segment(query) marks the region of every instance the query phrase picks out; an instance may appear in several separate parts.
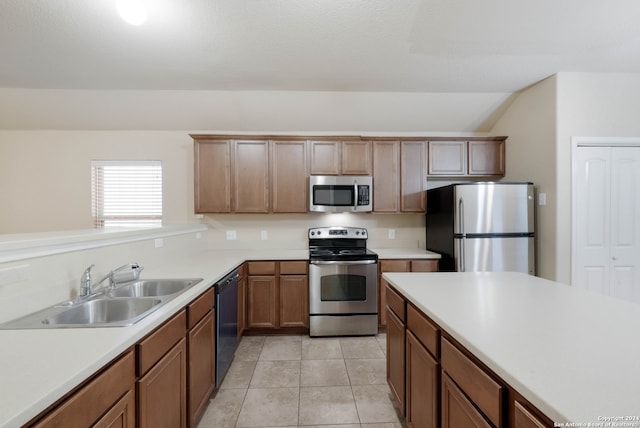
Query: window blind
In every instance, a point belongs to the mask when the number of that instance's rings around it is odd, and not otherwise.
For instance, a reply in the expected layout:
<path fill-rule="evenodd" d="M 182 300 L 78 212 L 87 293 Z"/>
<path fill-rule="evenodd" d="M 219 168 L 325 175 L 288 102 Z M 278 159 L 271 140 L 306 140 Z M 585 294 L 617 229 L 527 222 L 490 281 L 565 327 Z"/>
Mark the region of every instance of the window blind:
<path fill-rule="evenodd" d="M 92 176 L 92 209 L 94 228 L 121 227 L 133 227 L 156 226 L 161 225 L 162 219 L 162 166 L 161 161 L 91 161 Z"/>

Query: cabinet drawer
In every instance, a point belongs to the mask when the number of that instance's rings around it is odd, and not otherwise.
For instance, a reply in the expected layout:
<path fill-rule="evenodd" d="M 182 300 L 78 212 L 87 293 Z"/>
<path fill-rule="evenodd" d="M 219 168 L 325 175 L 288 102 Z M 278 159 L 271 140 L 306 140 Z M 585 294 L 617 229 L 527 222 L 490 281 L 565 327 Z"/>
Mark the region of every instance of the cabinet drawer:
<path fill-rule="evenodd" d="M 308 261 L 286 261 L 284 262 L 280 262 L 280 275 L 306 275 L 308 270 Z"/>
<path fill-rule="evenodd" d="M 410 260 L 380 260 L 380 272 L 410 272 Z"/>
<path fill-rule="evenodd" d="M 181 339 L 185 337 L 186 331 L 186 312 L 183 310 L 173 318 L 169 320 L 137 344 L 138 360 L 138 375 L 141 376 L 151 368 L 176 343 Z"/>
<path fill-rule="evenodd" d="M 514 407 L 514 426 L 520 428 L 544 428 L 549 425 L 545 423 L 538 418 L 530 412 L 519 402 L 515 400 Z"/>
<path fill-rule="evenodd" d="M 275 275 L 276 269 L 276 262 L 270 261 L 256 261 L 254 262 L 248 262 L 248 275 Z"/>
<path fill-rule="evenodd" d="M 396 315 L 403 323 L 406 323 L 406 303 L 403 297 L 388 286 L 386 286 L 386 293 L 387 305 Z"/>
<path fill-rule="evenodd" d="M 113 363 L 100 374 L 88 383 L 42 420 L 34 425 L 34 427 L 58 427 L 91 426 L 108 410 L 115 405 L 125 393 L 131 389 L 135 381 L 135 357 L 133 352 L 129 352 Z"/>
<path fill-rule="evenodd" d="M 439 268 L 438 260 L 412 260 L 411 263 L 411 272 L 437 272 Z"/>
<path fill-rule="evenodd" d="M 434 357 L 439 357 L 439 343 L 440 333 L 437 327 L 435 326 L 420 313 L 417 309 L 410 305 L 407 306 L 407 323 L 408 327 L 412 332 Z"/>
<path fill-rule="evenodd" d="M 193 328 L 213 307 L 214 299 L 214 292 L 213 288 L 211 288 L 205 292 L 195 299 L 187 306 L 188 328 L 189 329 Z"/>
<path fill-rule="evenodd" d="M 503 387 L 497 383 L 485 372 L 447 340 L 443 338 L 441 342 L 441 360 L 442 368 L 495 426 L 502 426 L 503 402 Z"/>

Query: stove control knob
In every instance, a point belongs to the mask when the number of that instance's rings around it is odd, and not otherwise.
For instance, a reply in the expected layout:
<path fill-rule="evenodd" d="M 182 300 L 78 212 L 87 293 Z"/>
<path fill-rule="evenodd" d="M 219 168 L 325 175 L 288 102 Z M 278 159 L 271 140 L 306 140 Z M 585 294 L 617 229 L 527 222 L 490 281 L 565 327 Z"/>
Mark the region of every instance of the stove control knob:
<path fill-rule="evenodd" d="M 360 234 L 360 231 L 358 230 L 356 230 L 355 234 L 358 235 Z"/>
<path fill-rule="evenodd" d="M 312 230 L 310 233 L 311 236 L 314 236 L 315 234 L 314 230 L 313 232 Z"/>

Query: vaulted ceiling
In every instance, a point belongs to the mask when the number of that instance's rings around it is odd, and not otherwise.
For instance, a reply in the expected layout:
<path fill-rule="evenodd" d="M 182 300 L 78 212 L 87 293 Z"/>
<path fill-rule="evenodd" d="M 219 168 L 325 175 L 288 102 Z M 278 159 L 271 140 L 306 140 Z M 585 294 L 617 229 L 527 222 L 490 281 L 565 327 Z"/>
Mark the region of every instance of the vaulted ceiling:
<path fill-rule="evenodd" d="M 640 72 L 640 3 L 636 0 L 403 0 L 147 0 L 148 21 L 139 27 L 127 24 L 117 15 L 116 0 L 1 0 L 0 5 L 0 88 L 110 89 L 378 91 L 409 92 L 515 92 L 560 71 L 619 72 Z"/>

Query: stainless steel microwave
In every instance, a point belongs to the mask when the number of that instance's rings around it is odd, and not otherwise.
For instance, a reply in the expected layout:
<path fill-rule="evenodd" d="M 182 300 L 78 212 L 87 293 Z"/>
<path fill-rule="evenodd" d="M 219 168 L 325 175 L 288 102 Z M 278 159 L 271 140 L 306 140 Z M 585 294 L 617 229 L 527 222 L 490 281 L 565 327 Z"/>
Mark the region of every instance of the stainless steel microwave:
<path fill-rule="evenodd" d="M 309 196 L 310 194 L 309 210 L 313 212 L 368 212 L 372 211 L 373 203 L 373 195 L 372 186 L 373 180 L 371 176 L 324 176 L 314 175 L 309 177 Z"/>

